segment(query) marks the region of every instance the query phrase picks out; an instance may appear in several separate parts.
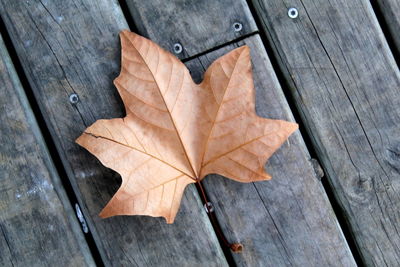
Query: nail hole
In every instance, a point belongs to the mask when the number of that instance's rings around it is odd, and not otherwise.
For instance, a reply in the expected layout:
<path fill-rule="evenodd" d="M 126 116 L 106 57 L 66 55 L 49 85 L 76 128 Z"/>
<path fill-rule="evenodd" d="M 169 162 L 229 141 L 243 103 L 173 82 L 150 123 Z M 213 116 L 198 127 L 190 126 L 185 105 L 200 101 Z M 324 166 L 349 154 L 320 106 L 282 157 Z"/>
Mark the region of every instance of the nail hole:
<path fill-rule="evenodd" d="M 233 25 L 234 31 L 238 32 L 242 30 L 242 24 L 238 22 L 235 22 Z"/>
<path fill-rule="evenodd" d="M 295 8 L 289 8 L 288 11 L 288 16 L 293 19 L 298 17 L 298 10 Z"/>
<path fill-rule="evenodd" d="M 175 43 L 173 47 L 174 51 L 176 54 L 180 54 L 183 50 L 182 45 L 179 43 Z"/>
<path fill-rule="evenodd" d="M 76 104 L 79 100 L 79 98 L 77 94 L 75 93 L 74 93 L 69 96 L 69 100 L 72 104 Z"/>

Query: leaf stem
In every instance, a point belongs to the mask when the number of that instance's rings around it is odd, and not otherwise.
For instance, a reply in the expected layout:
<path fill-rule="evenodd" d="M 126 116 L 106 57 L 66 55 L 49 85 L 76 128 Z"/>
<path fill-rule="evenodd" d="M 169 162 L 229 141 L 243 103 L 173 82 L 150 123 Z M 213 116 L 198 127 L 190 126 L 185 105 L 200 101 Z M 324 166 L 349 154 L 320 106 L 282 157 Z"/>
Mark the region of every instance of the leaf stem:
<path fill-rule="evenodd" d="M 238 253 L 242 251 L 243 249 L 243 245 L 239 243 L 230 243 L 225 236 L 222 231 L 216 217 L 214 212 L 210 207 L 208 204 L 209 202 L 201 182 L 199 179 L 196 179 L 196 184 L 201 194 L 200 195 L 207 210 L 207 213 L 210 219 L 212 225 L 218 237 L 226 247 L 230 248 L 233 252 L 237 252 Z"/>

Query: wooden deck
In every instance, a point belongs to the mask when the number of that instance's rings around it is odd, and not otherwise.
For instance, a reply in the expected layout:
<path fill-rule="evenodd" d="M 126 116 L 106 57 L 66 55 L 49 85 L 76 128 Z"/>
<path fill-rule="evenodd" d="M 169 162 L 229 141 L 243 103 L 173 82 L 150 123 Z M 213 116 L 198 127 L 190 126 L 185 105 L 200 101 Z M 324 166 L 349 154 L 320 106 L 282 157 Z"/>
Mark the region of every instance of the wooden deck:
<path fill-rule="evenodd" d="M 399 0 L 291 0 L 221 0 L 217 1 L 109 0 L 52 1 L 46 0 L 0 0 L 1 31 L 0 42 L 0 266 L 285 266 L 400 266 L 400 73 L 399 69 L 400 25 Z M 219 225 L 229 241 L 243 243 L 243 253 L 233 253 L 221 243 L 205 211 L 196 187 L 192 184 L 186 189 L 178 215 L 173 225 L 167 225 L 164 219 L 141 216 L 120 216 L 104 219 L 98 217 L 99 212 L 118 188 L 121 181 L 119 175 L 103 166 L 91 155 L 73 142 L 96 119 L 122 117 L 124 113 L 122 102 L 112 82 L 120 70 L 120 47 L 118 34 L 121 29 L 130 29 L 151 39 L 173 53 L 178 43 L 183 51 L 175 54 L 188 66 L 195 81 L 201 81 L 204 71 L 215 59 L 236 47 L 246 44 L 250 46 L 256 90 L 256 111 L 262 117 L 298 121 L 301 129 L 268 161 L 267 168 L 274 178 L 270 181 L 244 184 L 213 175 L 204 180 L 205 191 L 214 205 Z M 297 8 L 298 15 L 295 19 L 288 16 L 288 8 Z M 77 207 L 83 216 L 76 216 Z M 69 99 L 74 93 L 79 98 Z M 82 228 L 81 220 L 88 226 Z"/>

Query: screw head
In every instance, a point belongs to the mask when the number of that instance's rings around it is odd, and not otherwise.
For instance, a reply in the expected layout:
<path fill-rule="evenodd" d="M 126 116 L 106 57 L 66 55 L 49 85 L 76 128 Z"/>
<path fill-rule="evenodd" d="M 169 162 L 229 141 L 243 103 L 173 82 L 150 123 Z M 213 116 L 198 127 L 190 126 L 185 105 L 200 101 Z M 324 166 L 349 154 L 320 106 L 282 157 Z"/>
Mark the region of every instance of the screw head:
<path fill-rule="evenodd" d="M 78 102 L 79 102 L 79 98 L 77 94 L 75 93 L 74 93 L 70 95 L 69 98 L 70 103 L 75 104 Z"/>
<path fill-rule="evenodd" d="M 293 8 L 289 8 L 288 11 L 288 16 L 293 19 L 298 17 L 298 11 L 297 9 L 292 7 Z"/>
<path fill-rule="evenodd" d="M 243 26 L 241 23 L 237 22 L 236 21 L 233 25 L 233 28 L 235 32 L 238 32 L 242 30 Z"/>
<path fill-rule="evenodd" d="M 173 46 L 174 53 L 176 54 L 180 54 L 183 50 L 183 48 L 181 44 L 179 43 L 175 43 Z"/>
<path fill-rule="evenodd" d="M 204 204 L 204 207 L 207 213 L 212 212 L 214 211 L 214 207 L 211 202 L 206 202 L 208 203 Z"/>

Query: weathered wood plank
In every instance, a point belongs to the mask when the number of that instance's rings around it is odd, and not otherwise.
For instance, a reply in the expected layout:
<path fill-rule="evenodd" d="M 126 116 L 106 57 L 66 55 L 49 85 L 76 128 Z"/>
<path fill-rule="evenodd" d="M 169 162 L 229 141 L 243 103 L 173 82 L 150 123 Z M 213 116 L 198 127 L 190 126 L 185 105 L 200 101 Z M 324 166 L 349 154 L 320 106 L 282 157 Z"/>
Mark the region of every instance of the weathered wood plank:
<path fill-rule="evenodd" d="M 379 8 L 379 14 L 382 14 L 390 35 L 389 38 L 387 35 L 386 37 L 391 39 L 394 43 L 393 49 L 395 49 L 395 55 L 400 55 L 400 12 L 399 14 L 400 8 L 400 0 L 371 0 L 375 7 Z"/>
<path fill-rule="evenodd" d="M 292 94 L 316 148 L 331 185 L 348 221 L 362 257 L 368 266 L 400 266 L 400 109 L 400 74 L 371 7 L 369 1 L 309 1 L 254 0 L 254 5 L 281 65 Z M 295 6 L 299 12 L 299 17 L 291 20 L 287 15 L 287 6 Z"/>
<path fill-rule="evenodd" d="M 49 156 L 39 129 L 0 35 L 0 117 L 1 125 L 0 144 L 0 266 L 52 266 L 61 264 L 71 266 L 95 266 L 82 232 L 62 186 L 58 175 Z"/>
<path fill-rule="evenodd" d="M 206 190 L 215 206 L 217 215 L 225 233 L 230 241 L 239 241 L 245 246 L 243 253 L 233 255 L 236 262 L 241 266 L 354 266 L 354 260 L 339 227 L 323 188 L 316 176 L 310 161 L 310 157 L 299 132 L 296 132 L 289 140 L 269 161 L 266 167 L 273 177 L 271 181 L 259 182 L 247 184 L 238 183 L 216 175 L 208 177 L 204 180 Z M 254 76 L 256 91 L 256 111 L 261 116 L 277 119 L 293 120 L 292 115 L 259 36 L 255 35 L 237 43 L 222 48 L 190 61 L 186 63 L 192 71 L 192 75 L 200 82 L 203 72 L 215 59 L 236 47 L 247 44 L 251 49 Z"/>
<path fill-rule="evenodd" d="M 105 168 L 91 155 L 73 142 L 84 129 L 98 118 L 123 117 L 123 105 L 111 81 L 116 77 L 120 67 L 120 46 L 118 36 L 119 31 L 127 26 L 119 6 L 115 1 L 102 0 L 98 1 L 83 0 L 79 2 L 65 1 L 21 1 L 5 0 L 0 3 L 1 15 L 6 25 L 22 64 L 58 149 L 72 184 L 80 199 L 83 210 L 87 217 L 89 225 L 106 265 L 127 266 L 171 266 L 176 265 L 199 266 L 225 266 L 226 261 L 194 187 L 190 186 L 186 191 L 179 213 L 173 225 L 167 225 L 163 219 L 135 216 L 120 216 L 102 220 L 97 215 L 115 192 L 121 181 L 119 175 Z M 74 93 L 78 94 L 79 100 L 76 104 L 70 103 L 69 96 Z"/>
<path fill-rule="evenodd" d="M 256 25 L 245 0 L 221 0 L 217 1 L 211 0 L 200 1 L 196 0 L 172 1 L 156 0 L 143 1 L 139 0 L 127 0 L 128 7 L 134 18 L 135 24 L 141 34 L 155 41 L 167 50 L 174 52 L 174 44 L 179 43 L 182 47 L 182 53 L 175 53 L 178 57 L 182 59 L 193 56 L 246 35 L 250 34 L 257 31 Z"/>

